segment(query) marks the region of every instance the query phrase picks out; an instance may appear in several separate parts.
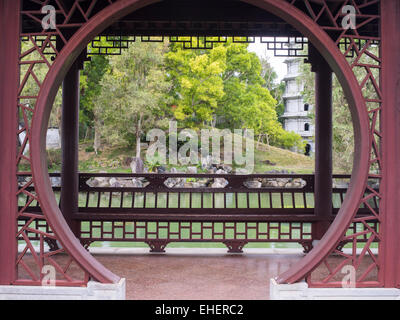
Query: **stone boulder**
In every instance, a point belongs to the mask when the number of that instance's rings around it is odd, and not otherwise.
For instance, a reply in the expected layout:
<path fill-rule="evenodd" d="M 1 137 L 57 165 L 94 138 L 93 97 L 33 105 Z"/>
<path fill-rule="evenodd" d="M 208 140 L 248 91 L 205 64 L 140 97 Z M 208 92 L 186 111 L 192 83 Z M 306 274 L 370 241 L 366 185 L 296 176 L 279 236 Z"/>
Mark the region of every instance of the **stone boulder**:
<path fill-rule="evenodd" d="M 169 178 L 163 183 L 169 188 L 183 188 L 185 187 L 186 179 L 184 178 Z M 179 173 L 177 169 L 173 167 L 171 169 L 171 173 Z"/>
<path fill-rule="evenodd" d="M 143 161 L 139 158 L 132 158 L 132 162 L 130 164 L 130 168 L 131 166 L 132 173 L 142 173 L 146 170 L 144 170 L 144 165 Z"/>
<path fill-rule="evenodd" d="M 51 186 L 54 187 L 61 187 L 61 177 L 50 177 Z"/>
<path fill-rule="evenodd" d="M 244 184 L 247 188 L 261 188 L 262 184 L 260 181 L 255 180 L 251 180 L 249 181 L 245 181 Z"/>
<path fill-rule="evenodd" d="M 159 174 L 163 174 L 167 173 L 167 169 L 163 166 L 160 166 L 156 167 L 156 172 Z"/>
<path fill-rule="evenodd" d="M 229 184 L 227 180 L 223 178 L 215 178 L 212 184 L 211 183 L 211 188 L 224 188 Z M 227 174 L 227 172 L 221 169 L 219 169 L 214 173 L 219 174 Z"/>
<path fill-rule="evenodd" d="M 197 172 L 197 167 L 191 166 L 189 166 L 188 168 L 187 166 L 186 173 L 191 174 L 197 174 L 198 170 Z"/>

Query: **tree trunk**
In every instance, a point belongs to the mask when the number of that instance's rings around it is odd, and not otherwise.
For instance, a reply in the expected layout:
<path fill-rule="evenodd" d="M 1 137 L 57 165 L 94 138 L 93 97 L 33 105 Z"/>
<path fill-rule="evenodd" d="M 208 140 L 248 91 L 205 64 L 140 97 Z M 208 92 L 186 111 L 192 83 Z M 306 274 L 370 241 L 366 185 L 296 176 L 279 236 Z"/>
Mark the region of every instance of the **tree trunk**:
<path fill-rule="evenodd" d="M 140 140 L 141 132 L 141 125 L 143 114 L 140 114 L 136 128 L 136 158 L 141 159 L 141 138 Z"/>
<path fill-rule="evenodd" d="M 86 142 L 88 140 L 90 131 L 91 128 L 88 126 L 87 126 L 84 139 Z"/>
<path fill-rule="evenodd" d="M 94 135 L 94 149 L 96 154 L 98 154 L 98 150 L 100 149 L 101 143 L 101 136 L 99 130 L 99 124 L 96 120 L 94 127 L 95 134 Z"/>

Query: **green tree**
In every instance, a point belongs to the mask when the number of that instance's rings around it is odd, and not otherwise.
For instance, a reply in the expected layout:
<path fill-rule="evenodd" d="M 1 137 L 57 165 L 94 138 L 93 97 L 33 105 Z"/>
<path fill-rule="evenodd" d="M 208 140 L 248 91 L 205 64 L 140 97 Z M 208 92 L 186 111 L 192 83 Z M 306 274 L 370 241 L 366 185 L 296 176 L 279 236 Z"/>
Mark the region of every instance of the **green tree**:
<path fill-rule="evenodd" d="M 286 133 L 278 121 L 278 117 L 276 109 L 277 103 L 270 93 L 266 85 L 260 60 L 256 54 L 248 51 L 248 44 L 234 43 L 230 40 L 223 44 L 215 44 L 213 49 L 205 50 L 187 50 L 176 44 L 171 45 L 171 50 L 167 55 L 167 71 L 173 85 L 172 95 L 174 96 L 176 107 L 174 114 L 180 125 L 188 125 L 192 127 L 200 127 L 207 124 L 221 128 L 244 128 L 253 129 L 256 135 L 267 135 L 272 143 L 281 146 L 292 146 L 300 144 L 301 136 Z"/>
<path fill-rule="evenodd" d="M 80 122 L 85 131 L 85 139 L 87 139 L 90 133 L 94 128 L 96 121 L 94 110 L 96 97 L 97 97 L 101 94 L 102 88 L 100 84 L 104 76 L 110 67 L 109 61 L 107 56 L 93 56 L 90 62 L 86 62 L 80 78 L 81 93 L 80 102 L 80 112 L 79 116 Z"/>
<path fill-rule="evenodd" d="M 212 116 L 218 106 L 218 101 L 225 95 L 224 90 L 223 81 L 221 75 L 226 70 L 226 50 L 220 46 L 214 48 L 214 49 L 202 51 L 198 50 L 184 50 L 180 44 L 173 44 L 170 51 L 166 55 L 167 70 L 169 78 L 174 85 L 176 107 L 174 111 L 175 118 L 185 125 L 191 127 L 200 126 L 212 120 Z"/>
<path fill-rule="evenodd" d="M 165 113 L 166 107 L 170 102 L 167 95 L 171 85 L 165 80 L 164 57 L 167 48 L 164 44 L 135 42 L 120 55 L 110 58 L 110 68 L 101 82 L 101 92 L 94 100 L 95 105 L 94 112 L 99 121 L 98 125 L 101 127 L 101 132 L 109 144 L 127 144 L 132 147 L 136 143 L 136 156 L 140 158 L 140 139 L 144 130 L 149 129 L 157 125 Z"/>
<path fill-rule="evenodd" d="M 274 145 L 289 148 L 296 146 L 301 149 L 303 146 L 300 136 L 294 133 L 288 133 L 282 128 L 282 124 L 278 122 L 277 106 L 283 106 L 282 96 L 283 90 L 280 86 L 281 94 L 277 89 L 274 82 L 277 76 L 270 65 L 266 69 L 266 61 L 258 58 L 256 54 L 248 51 L 248 44 L 241 44 L 228 42 L 225 46 L 227 50 L 227 68 L 223 76 L 225 96 L 221 99 L 217 114 L 219 118 L 224 120 L 218 125 L 227 127 L 232 129 L 236 127 L 253 129 L 257 137 L 266 136 L 268 142 Z M 280 100 L 280 104 L 270 93 L 275 93 Z"/>

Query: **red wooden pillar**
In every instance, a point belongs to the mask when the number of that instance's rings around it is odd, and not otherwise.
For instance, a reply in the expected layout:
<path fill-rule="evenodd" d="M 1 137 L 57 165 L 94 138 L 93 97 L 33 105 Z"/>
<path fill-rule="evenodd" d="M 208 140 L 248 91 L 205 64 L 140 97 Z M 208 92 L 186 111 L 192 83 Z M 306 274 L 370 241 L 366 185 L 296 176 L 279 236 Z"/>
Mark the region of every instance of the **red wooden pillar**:
<path fill-rule="evenodd" d="M 16 274 L 16 270 L 17 240 L 16 242 L 17 224 L 16 218 L 17 212 L 17 201 L 16 197 L 17 187 L 16 169 L 17 147 L 17 131 L 18 127 L 17 106 L 17 100 L 19 80 L 19 65 L 18 61 L 20 46 L 19 36 L 20 28 L 20 1 L 0 0 L 0 32 L 1 36 L 0 55 L 0 143 L 2 150 L 0 153 L 0 285 L 5 285 L 10 284 L 15 280 Z"/>
<path fill-rule="evenodd" d="M 318 218 L 318 222 L 316 222 L 313 228 L 313 239 L 317 240 L 321 239 L 329 227 L 332 213 L 332 143 L 332 70 L 325 60 L 314 47 L 310 45 L 309 52 L 309 59 L 312 66 L 312 71 L 315 72 L 315 183 L 314 181 L 315 214 Z"/>
<path fill-rule="evenodd" d="M 382 240 L 380 243 L 379 258 L 382 259 L 382 280 L 385 287 L 400 287 L 400 183 L 400 66 L 400 1 L 396 0 L 381 0 L 381 41 L 382 75 L 381 73 L 382 96 L 383 101 L 381 127 L 383 137 L 382 144 L 383 178 L 381 184 L 381 191 L 383 195 L 380 207 L 380 213 L 383 219 L 381 224 Z"/>
<path fill-rule="evenodd" d="M 65 78 L 63 84 L 63 92 L 61 130 L 62 152 L 61 193 L 61 203 L 60 207 L 63 214 L 72 231 L 77 237 L 79 234 L 79 222 L 71 217 L 78 212 L 79 184 L 78 164 L 79 158 L 78 154 L 79 142 L 79 109 L 80 87 L 80 63 L 75 61 Z"/>

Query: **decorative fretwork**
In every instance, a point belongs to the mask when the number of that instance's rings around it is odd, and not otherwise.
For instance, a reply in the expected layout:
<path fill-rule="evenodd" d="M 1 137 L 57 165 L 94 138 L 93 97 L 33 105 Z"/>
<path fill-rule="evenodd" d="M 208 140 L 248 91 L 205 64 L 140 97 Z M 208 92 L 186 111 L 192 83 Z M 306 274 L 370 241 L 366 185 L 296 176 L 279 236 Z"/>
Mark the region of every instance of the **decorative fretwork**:
<path fill-rule="evenodd" d="M 331 37 L 334 42 L 339 43 L 341 39 L 349 36 L 361 39 L 379 40 L 379 37 L 376 36 L 380 18 L 380 0 L 344 0 L 340 1 L 318 0 L 284 0 L 296 7 L 307 15 L 327 33 Z M 348 5 L 353 6 L 355 10 L 356 20 L 356 28 L 343 28 L 343 20 L 349 12 L 345 10 L 342 11 L 343 7 Z"/>
<path fill-rule="evenodd" d="M 31 158 L 28 150 L 28 146 L 31 139 L 31 122 L 35 112 L 36 102 L 45 77 L 63 46 L 67 43 L 71 36 L 95 14 L 104 8 L 104 2 L 94 1 L 45 1 L 26 0 L 22 2 L 21 17 L 24 22 L 40 28 L 44 15 L 41 11 L 42 6 L 49 4 L 55 7 L 57 15 L 57 30 L 43 30 L 39 32 L 25 33 L 21 30 L 21 38 L 22 42 L 20 58 L 20 84 L 18 92 L 18 108 L 20 128 L 17 133 L 18 137 L 25 136 L 18 147 L 18 155 L 16 161 L 18 175 L 24 172 L 31 172 Z M 18 221 L 18 230 L 16 236 L 20 250 L 16 262 L 17 276 L 13 284 L 36 285 L 41 285 L 44 275 L 43 266 L 52 266 L 56 272 L 56 285 L 62 285 L 73 286 L 86 284 L 90 277 L 88 273 L 80 267 L 61 244 L 58 248 L 52 244 L 57 243 L 57 236 L 51 229 L 47 221 L 46 213 L 39 214 L 33 210 L 31 205 L 37 203 L 40 207 L 40 200 L 35 191 L 33 178 L 19 179 L 19 189 L 17 193 L 17 198 L 24 194 L 27 203 L 20 207 L 16 217 Z M 50 251 L 45 244 L 50 244 Z M 109 5 L 114 1 L 108 1 Z"/>
<path fill-rule="evenodd" d="M 95 174 L 81 173 L 79 180 L 79 213 L 76 218 L 81 226 L 79 237 L 85 246 L 95 241 L 139 242 L 148 244 L 153 252 L 164 252 L 166 246 L 172 242 L 223 242 L 231 252 L 241 252 L 245 244 L 274 242 L 301 244 L 307 253 L 312 247 L 314 226 L 318 218 L 314 214 L 314 175 L 276 175 L 260 174 L 248 176 L 207 174 L 196 175 L 184 174 L 121 174 Z M 195 187 L 177 188 L 164 182 L 174 179 L 182 183 L 187 180 L 214 179 L 218 177 L 226 179 L 228 185 L 224 188 Z M 341 206 L 348 188 L 333 188 L 333 219 Z M 280 180 L 286 186 L 274 187 L 249 188 L 247 182 L 249 177 L 253 180 L 268 182 Z M 111 187 L 98 186 L 96 181 L 110 181 L 110 179 L 119 179 L 118 186 Z M 355 222 L 349 229 L 350 233 L 365 231 L 365 226 L 361 223 Z M 141 187 L 129 187 L 129 182 L 133 179 L 138 179 L 147 185 Z M 35 202 L 29 205 L 29 209 L 37 214 L 42 213 L 39 204 Z M 361 206 L 356 217 L 362 217 L 369 212 L 367 207 Z M 19 207 L 27 205 L 28 198 L 22 194 L 19 198 Z M 378 213 L 380 204 L 370 200 L 369 205 Z M 378 222 L 370 220 L 368 226 L 374 230 L 378 230 Z M 351 176 L 343 175 L 334 175 L 334 179 L 349 180 Z M 54 185 L 53 190 L 58 200 L 60 193 L 60 187 Z M 358 241 L 367 243 L 368 237 L 364 234 L 358 237 Z M 35 234 L 29 234 L 31 240 L 38 240 Z M 55 180 L 61 175 L 54 173 L 50 175 Z M 20 179 L 30 179 L 29 174 Z M 45 221 L 41 221 L 41 226 L 46 227 Z M 345 245 L 349 241 L 343 241 L 340 245 Z M 296 188 L 292 183 L 299 183 Z M 30 186 L 27 191 L 34 190 Z"/>
<path fill-rule="evenodd" d="M 123 49 L 129 49 L 129 43 L 136 41 L 136 37 L 116 36 L 97 36 L 92 40 L 91 45 L 88 50 L 88 55 L 120 55 Z"/>
<path fill-rule="evenodd" d="M 359 89 L 363 94 L 367 108 L 366 111 L 370 120 L 370 141 L 369 160 L 370 170 L 369 177 L 366 187 L 367 192 L 359 201 L 360 206 L 364 206 L 368 212 L 362 217 L 356 217 L 356 212 L 347 232 L 342 238 L 340 243 L 348 243 L 352 250 L 352 254 L 344 254 L 340 249 L 335 249 L 319 266 L 312 274 L 308 276 L 308 281 L 311 286 L 341 286 L 342 272 L 344 266 L 349 265 L 354 266 L 356 273 L 356 286 L 380 286 L 379 278 L 380 264 L 376 250 L 372 250 L 374 242 L 381 240 L 380 229 L 371 227 L 371 220 L 379 224 L 383 218 L 370 203 L 379 203 L 382 196 L 380 189 L 382 166 L 380 151 L 380 141 L 382 137 L 379 123 L 382 99 L 380 84 L 381 59 L 379 55 L 380 38 L 372 34 L 371 30 L 376 30 L 380 19 L 379 10 L 380 1 L 370 0 L 351 0 L 331 2 L 327 1 L 299 0 L 286 0 L 304 12 L 319 25 L 332 39 L 338 45 L 357 78 L 359 82 Z M 342 24 L 343 16 L 342 9 L 344 5 L 352 5 L 356 11 L 356 29 L 343 29 Z M 362 225 L 361 229 L 355 226 Z M 362 238 L 365 242 L 361 243 Z"/>
<path fill-rule="evenodd" d="M 198 49 L 213 49 L 215 44 L 227 43 L 229 41 L 236 43 L 253 43 L 256 41 L 256 37 L 233 37 L 211 36 L 128 36 L 97 36 L 92 42 L 88 52 L 89 55 L 117 55 L 121 54 L 123 49 L 127 49 L 130 43 L 138 41 L 143 42 L 162 42 L 167 41 L 170 43 L 181 43 L 183 49 L 189 49 L 193 50 Z"/>
<path fill-rule="evenodd" d="M 267 50 L 273 50 L 275 56 L 290 57 L 307 57 L 308 55 L 306 48 L 308 43 L 308 39 L 303 37 L 261 37 L 260 40 L 261 43 L 267 43 Z"/>
<path fill-rule="evenodd" d="M 118 55 L 122 54 L 123 50 L 129 48 L 129 44 L 137 41 L 144 42 L 155 42 L 155 43 L 167 41 L 170 43 L 181 43 L 183 49 L 193 50 L 200 49 L 213 49 L 216 44 L 223 44 L 229 41 L 236 43 L 245 43 L 249 44 L 256 43 L 266 44 L 266 50 L 272 50 L 275 57 L 308 57 L 308 39 L 304 37 L 233 37 L 211 36 L 121 36 L 97 36 L 92 41 L 88 51 L 88 55 Z M 354 58 L 356 47 L 352 46 L 348 37 L 341 39 L 338 45 L 341 50 L 347 51 L 346 56 Z M 356 39 L 357 49 L 360 51 L 362 39 Z M 375 40 L 371 44 L 378 45 L 379 41 Z M 51 52 L 45 52 L 45 54 L 51 54 Z"/>
<path fill-rule="evenodd" d="M 382 98 L 379 79 L 381 67 L 381 60 L 379 56 L 379 45 L 376 39 L 360 39 L 354 36 L 346 36 L 345 41 L 347 45 L 342 47 L 342 52 L 346 57 L 352 49 L 355 53 L 353 58 L 347 58 L 359 82 L 359 88 L 364 97 L 370 122 L 370 138 L 371 144 L 369 152 L 369 161 L 370 169 L 369 178 L 366 186 L 367 192 L 359 201 L 360 205 L 365 207 L 367 211 L 364 217 L 353 217 L 352 223 L 341 241 L 348 243 L 352 250 L 352 254 L 346 254 L 337 249 L 332 252 L 315 271 L 319 274 L 324 274 L 323 278 L 317 278 L 312 274 L 308 277 L 308 281 L 311 286 L 342 286 L 341 280 L 343 267 L 349 265 L 354 266 L 356 273 L 356 286 L 379 286 L 380 261 L 376 252 L 372 250 L 374 242 L 382 240 L 379 228 L 373 228 L 370 221 L 382 222 L 382 217 L 372 204 L 379 203 L 382 197 L 380 186 L 382 167 L 380 148 L 380 141 L 382 137 L 380 130 L 380 117 Z M 355 224 L 363 226 L 356 229 Z M 360 238 L 364 240 L 361 244 Z"/>

